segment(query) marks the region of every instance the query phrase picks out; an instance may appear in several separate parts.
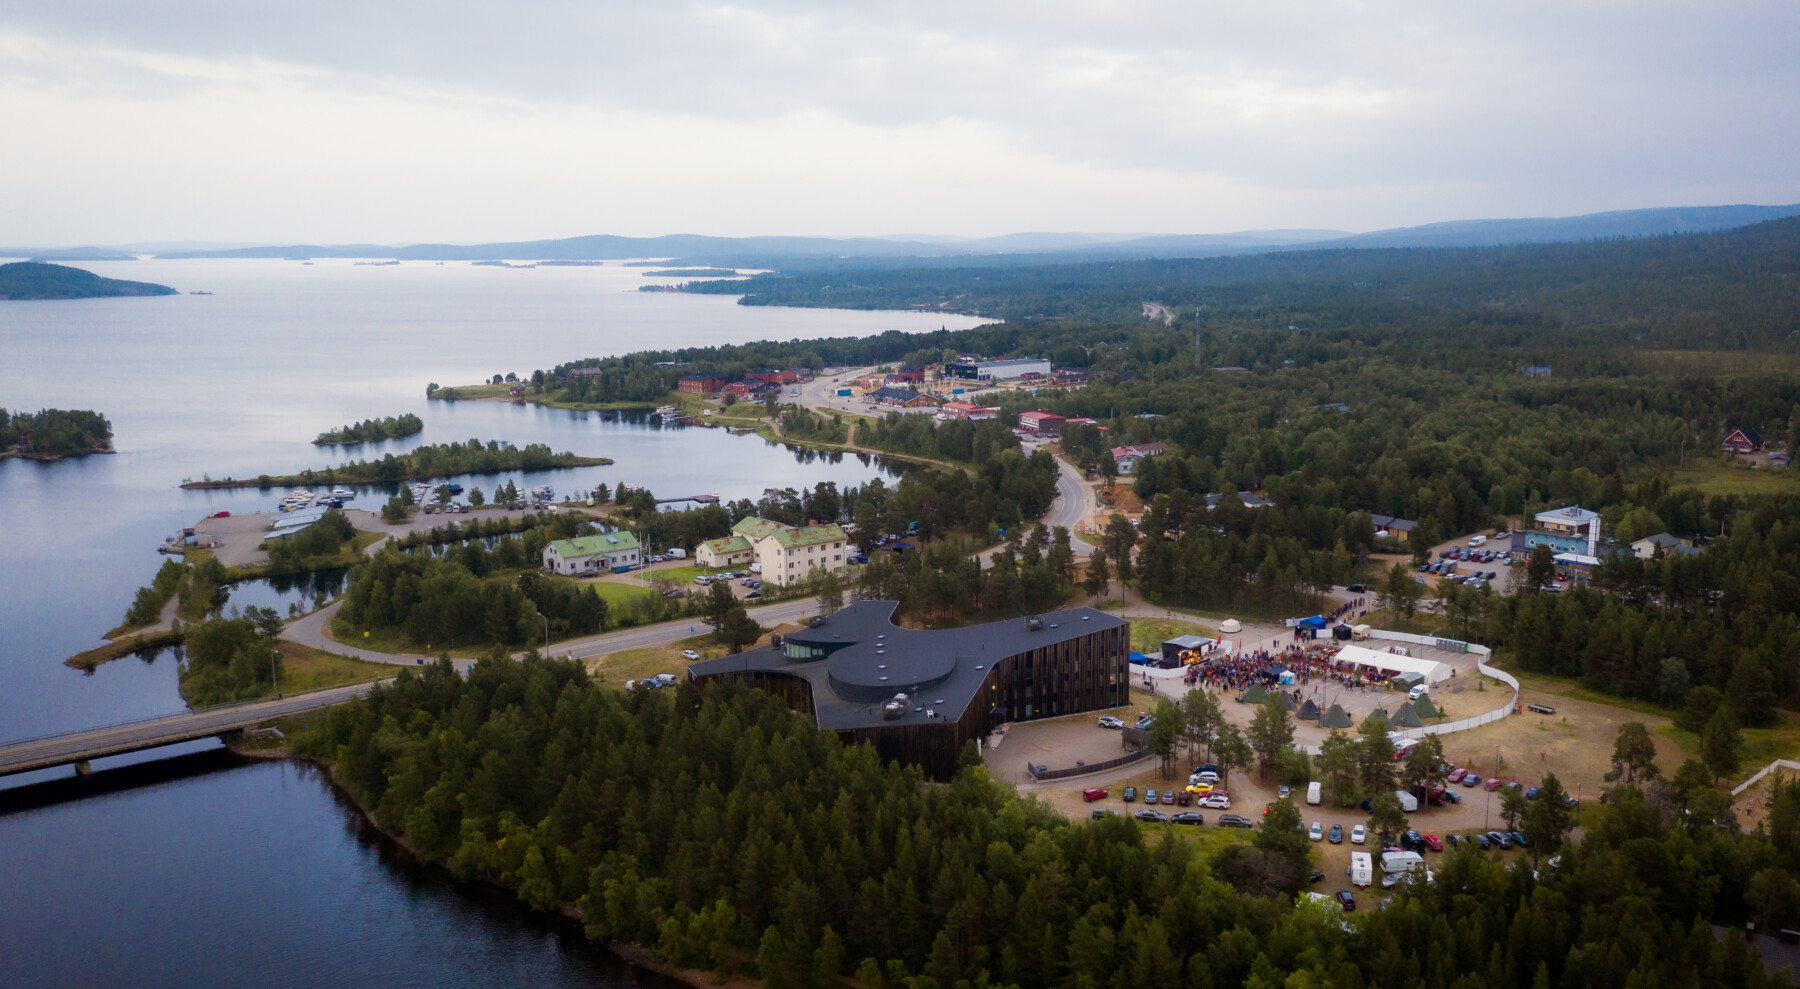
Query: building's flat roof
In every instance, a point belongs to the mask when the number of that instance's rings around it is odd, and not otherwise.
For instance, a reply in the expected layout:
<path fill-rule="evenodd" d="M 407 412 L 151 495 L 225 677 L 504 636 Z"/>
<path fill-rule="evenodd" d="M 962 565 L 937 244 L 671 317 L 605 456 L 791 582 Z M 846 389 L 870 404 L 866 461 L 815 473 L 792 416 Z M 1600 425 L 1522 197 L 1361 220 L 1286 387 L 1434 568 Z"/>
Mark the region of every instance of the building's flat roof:
<path fill-rule="evenodd" d="M 1599 521 L 1601 517 L 1598 513 L 1575 506 L 1570 506 L 1562 508 L 1538 513 L 1534 518 L 1540 522 L 1572 526 Z"/>
<path fill-rule="evenodd" d="M 999 368 L 1033 364 L 1046 364 L 1050 363 L 1048 359 L 1038 358 L 1022 358 L 976 362 L 976 368 Z"/>
<path fill-rule="evenodd" d="M 771 646 L 689 665 L 690 674 L 698 677 L 758 671 L 804 677 L 811 685 L 816 719 L 821 726 L 832 730 L 950 723 L 959 720 L 975 697 L 993 664 L 1017 654 L 1103 630 L 1128 626 L 1124 620 L 1087 607 L 1037 615 L 1043 627 L 1031 632 L 1024 617 L 947 630 L 916 630 L 899 627 L 891 622 L 897 601 L 871 601 L 854 603 L 826 618 L 820 627 L 802 629 L 785 637 L 788 643 L 821 646 L 832 651 L 824 658 L 790 661 L 783 650 Z M 907 709 L 899 719 L 884 719 L 883 703 L 902 692 L 908 696 Z"/>

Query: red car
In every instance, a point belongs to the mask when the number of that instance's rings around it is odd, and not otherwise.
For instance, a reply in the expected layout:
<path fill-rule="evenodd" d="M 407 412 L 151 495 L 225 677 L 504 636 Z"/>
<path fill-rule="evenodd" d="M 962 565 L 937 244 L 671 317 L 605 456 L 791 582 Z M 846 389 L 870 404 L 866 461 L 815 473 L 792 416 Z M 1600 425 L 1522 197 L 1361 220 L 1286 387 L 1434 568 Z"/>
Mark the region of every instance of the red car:
<path fill-rule="evenodd" d="M 1443 843 L 1436 835 L 1427 834 L 1422 836 L 1421 840 L 1424 846 L 1434 852 L 1441 852 L 1443 849 Z"/>
<path fill-rule="evenodd" d="M 1103 799 L 1108 796 L 1108 791 L 1102 788 L 1095 787 L 1091 787 L 1083 790 L 1083 797 L 1084 801 L 1091 802 Z"/>
<path fill-rule="evenodd" d="M 1460 782 L 1466 773 L 1466 770 L 1459 768 L 1453 768 L 1447 778 L 1448 782 L 1453 783 Z"/>
<path fill-rule="evenodd" d="M 1483 786 L 1484 790 L 1491 792 L 1497 790 L 1502 785 L 1502 781 L 1496 777 L 1488 780 Z"/>

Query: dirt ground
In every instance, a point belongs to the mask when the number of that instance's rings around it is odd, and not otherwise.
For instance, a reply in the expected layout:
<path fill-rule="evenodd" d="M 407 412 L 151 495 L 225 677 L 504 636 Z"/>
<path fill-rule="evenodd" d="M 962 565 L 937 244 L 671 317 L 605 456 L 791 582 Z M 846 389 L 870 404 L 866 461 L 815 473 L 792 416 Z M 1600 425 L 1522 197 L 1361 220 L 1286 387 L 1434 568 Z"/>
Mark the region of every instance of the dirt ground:
<path fill-rule="evenodd" d="M 1788 783 L 1799 777 L 1800 773 L 1784 768 L 1777 768 L 1757 784 L 1740 795 L 1733 802 L 1733 809 L 1742 828 L 1746 830 L 1754 830 L 1766 821 L 1768 812 L 1769 786 L 1777 777 Z"/>

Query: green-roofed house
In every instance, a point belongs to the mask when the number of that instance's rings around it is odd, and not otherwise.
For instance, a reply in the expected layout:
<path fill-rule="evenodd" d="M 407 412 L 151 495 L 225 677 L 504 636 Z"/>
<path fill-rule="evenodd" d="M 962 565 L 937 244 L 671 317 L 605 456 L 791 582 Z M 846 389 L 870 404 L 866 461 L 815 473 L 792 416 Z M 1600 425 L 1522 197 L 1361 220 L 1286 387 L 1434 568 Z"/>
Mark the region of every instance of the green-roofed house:
<path fill-rule="evenodd" d="M 637 566 L 640 562 L 640 550 L 637 536 L 627 531 L 612 532 L 555 541 L 545 547 L 543 558 L 544 569 L 552 573 L 568 575 L 592 575 L 608 571 L 621 566 Z"/>
<path fill-rule="evenodd" d="M 747 538 L 740 534 L 727 537 L 710 540 L 700 544 L 695 553 L 695 561 L 700 567 L 715 568 L 734 567 L 752 562 L 754 552 L 751 544 Z"/>
<path fill-rule="evenodd" d="M 804 580 L 815 570 L 842 575 L 847 570 L 848 538 L 840 526 L 833 524 L 812 524 L 796 527 L 751 516 L 740 521 L 733 527 L 734 534 L 747 542 L 761 571 L 761 580 L 780 586 L 788 586 Z"/>

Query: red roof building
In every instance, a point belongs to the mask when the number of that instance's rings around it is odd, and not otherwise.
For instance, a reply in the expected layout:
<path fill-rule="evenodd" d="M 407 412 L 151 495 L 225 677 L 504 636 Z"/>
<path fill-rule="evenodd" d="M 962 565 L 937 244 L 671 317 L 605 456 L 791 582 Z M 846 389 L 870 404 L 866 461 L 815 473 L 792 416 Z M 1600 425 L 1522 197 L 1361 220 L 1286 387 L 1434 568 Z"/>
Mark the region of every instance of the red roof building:
<path fill-rule="evenodd" d="M 1043 436 L 1058 436 L 1062 425 L 1066 420 L 1062 417 L 1046 411 L 1033 411 L 1020 414 L 1019 427 L 1027 432 Z"/>

